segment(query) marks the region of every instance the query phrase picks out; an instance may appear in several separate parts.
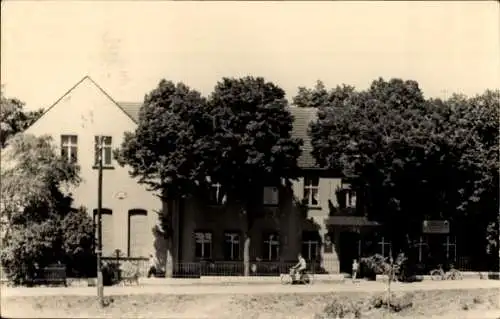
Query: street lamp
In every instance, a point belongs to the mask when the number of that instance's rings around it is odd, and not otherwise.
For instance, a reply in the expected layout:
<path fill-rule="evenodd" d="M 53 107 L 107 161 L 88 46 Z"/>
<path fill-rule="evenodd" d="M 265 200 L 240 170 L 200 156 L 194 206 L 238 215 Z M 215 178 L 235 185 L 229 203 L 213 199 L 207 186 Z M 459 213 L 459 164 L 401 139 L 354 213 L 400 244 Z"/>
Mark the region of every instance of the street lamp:
<path fill-rule="evenodd" d="M 100 136 L 98 139 L 97 144 L 98 183 L 98 197 L 97 220 L 97 248 L 96 252 L 97 256 L 97 293 L 99 305 L 102 307 L 104 306 L 103 293 L 103 278 L 101 261 L 102 255 L 102 171 L 103 161 L 102 157 L 103 149 L 103 141 L 104 137 Z"/>

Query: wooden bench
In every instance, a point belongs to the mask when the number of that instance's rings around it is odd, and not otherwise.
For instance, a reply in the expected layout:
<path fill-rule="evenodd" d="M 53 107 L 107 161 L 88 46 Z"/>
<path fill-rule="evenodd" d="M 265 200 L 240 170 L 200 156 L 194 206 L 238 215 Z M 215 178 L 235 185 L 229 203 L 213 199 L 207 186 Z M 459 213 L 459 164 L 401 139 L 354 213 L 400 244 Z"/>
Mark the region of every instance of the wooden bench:
<path fill-rule="evenodd" d="M 57 264 L 58 265 L 50 265 L 41 269 L 39 269 L 33 280 L 33 284 L 40 285 L 52 285 L 61 286 L 59 285 L 67 286 L 67 279 L 66 266 Z"/>

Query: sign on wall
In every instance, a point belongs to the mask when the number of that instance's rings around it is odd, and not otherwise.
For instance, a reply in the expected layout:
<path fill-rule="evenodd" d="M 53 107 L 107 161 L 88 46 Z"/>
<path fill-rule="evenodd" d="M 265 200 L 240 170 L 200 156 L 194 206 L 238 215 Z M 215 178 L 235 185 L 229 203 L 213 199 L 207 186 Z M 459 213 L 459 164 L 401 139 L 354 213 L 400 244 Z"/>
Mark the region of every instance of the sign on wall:
<path fill-rule="evenodd" d="M 448 234 L 450 231 L 450 223 L 446 220 L 424 220 L 422 224 L 422 232 L 425 234 Z"/>

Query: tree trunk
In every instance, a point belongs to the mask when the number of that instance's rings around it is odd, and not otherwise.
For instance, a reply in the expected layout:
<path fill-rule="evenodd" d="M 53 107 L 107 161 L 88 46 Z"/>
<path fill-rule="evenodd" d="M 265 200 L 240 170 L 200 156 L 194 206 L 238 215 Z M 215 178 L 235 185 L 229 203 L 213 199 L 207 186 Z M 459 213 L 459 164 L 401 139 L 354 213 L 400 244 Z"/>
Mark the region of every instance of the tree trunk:
<path fill-rule="evenodd" d="M 243 254 L 244 272 L 244 276 L 250 276 L 250 251 L 251 239 L 249 230 L 247 227 L 247 230 L 244 235 L 244 249 Z"/>
<path fill-rule="evenodd" d="M 173 249 L 173 232 L 174 232 L 172 220 L 173 220 L 174 208 L 173 204 L 172 199 L 167 199 L 164 203 L 163 212 L 164 216 L 163 217 L 162 225 L 164 233 L 165 247 L 165 277 L 169 278 L 173 277 L 174 266 Z"/>
<path fill-rule="evenodd" d="M 172 238 L 170 237 L 165 239 L 166 245 L 165 267 L 165 277 L 167 278 L 171 278 L 173 277 L 174 263 L 172 251 Z"/>

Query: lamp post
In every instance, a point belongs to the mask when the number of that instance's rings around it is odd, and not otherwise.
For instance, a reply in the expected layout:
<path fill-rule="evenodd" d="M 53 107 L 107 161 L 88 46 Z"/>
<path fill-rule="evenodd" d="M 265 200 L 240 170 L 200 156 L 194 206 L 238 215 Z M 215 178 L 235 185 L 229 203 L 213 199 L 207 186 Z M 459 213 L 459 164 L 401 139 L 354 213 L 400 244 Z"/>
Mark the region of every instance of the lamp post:
<path fill-rule="evenodd" d="M 102 192 L 102 162 L 103 138 L 101 135 L 98 139 L 97 143 L 98 179 L 98 197 L 97 220 L 97 252 L 96 250 L 97 258 L 97 293 L 99 305 L 102 307 L 104 306 L 103 293 L 103 279 L 101 258 L 102 256 Z"/>

